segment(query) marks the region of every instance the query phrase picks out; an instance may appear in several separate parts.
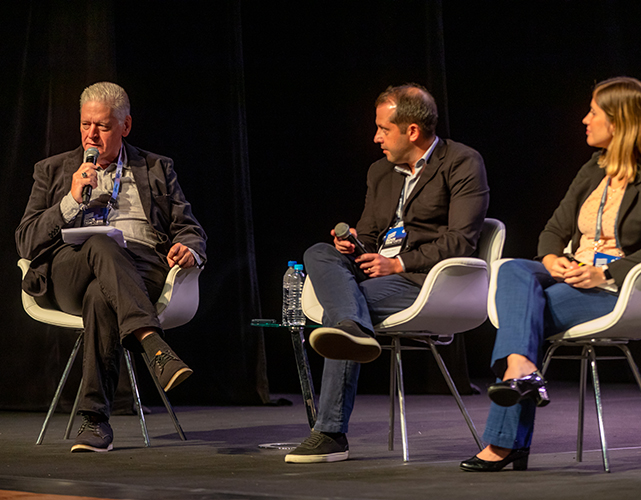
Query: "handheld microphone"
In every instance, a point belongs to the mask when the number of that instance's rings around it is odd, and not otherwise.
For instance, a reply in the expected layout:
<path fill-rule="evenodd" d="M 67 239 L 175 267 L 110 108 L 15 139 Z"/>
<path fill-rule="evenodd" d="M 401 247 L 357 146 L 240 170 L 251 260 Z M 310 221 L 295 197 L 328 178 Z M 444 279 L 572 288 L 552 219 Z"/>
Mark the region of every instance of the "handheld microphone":
<path fill-rule="evenodd" d="M 90 162 L 96 165 L 99 155 L 98 149 L 94 147 L 89 147 L 84 153 L 83 159 L 83 163 Z M 82 192 L 82 201 L 84 206 L 88 205 L 91 197 L 92 191 L 92 187 L 89 185 L 84 185 Z"/>
<path fill-rule="evenodd" d="M 362 242 L 355 237 L 351 232 L 348 224 L 341 222 L 336 225 L 334 229 L 337 238 L 342 240 L 346 240 L 355 245 L 354 253 L 353 254 L 357 257 L 368 252 Z"/>

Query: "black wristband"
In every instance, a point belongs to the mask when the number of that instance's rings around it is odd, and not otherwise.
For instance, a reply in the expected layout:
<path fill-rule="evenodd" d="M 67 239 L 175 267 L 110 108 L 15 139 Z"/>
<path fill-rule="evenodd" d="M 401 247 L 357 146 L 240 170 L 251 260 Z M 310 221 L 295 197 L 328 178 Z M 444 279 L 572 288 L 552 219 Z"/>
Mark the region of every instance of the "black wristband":
<path fill-rule="evenodd" d="M 614 280 L 608 268 L 607 267 L 603 267 L 605 268 L 602 268 L 604 276 L 606 280 L 607 281 Z"/>

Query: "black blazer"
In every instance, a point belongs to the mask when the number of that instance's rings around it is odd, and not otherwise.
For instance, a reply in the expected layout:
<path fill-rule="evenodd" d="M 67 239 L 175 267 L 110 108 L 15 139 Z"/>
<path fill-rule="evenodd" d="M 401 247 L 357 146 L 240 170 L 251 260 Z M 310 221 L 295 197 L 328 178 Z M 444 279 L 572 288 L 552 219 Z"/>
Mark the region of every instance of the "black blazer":
<path fill-rule="evenodd" d="M 570 186 L 565 196 L 540 235 L 538 247 L 538 260 L 549 254 L 561 256 L 569 241 L 572 241 L 572 252 L 578 250 L 581 234 L 578 228 L 578 217 L 581 207 L 587 198 L 605 177 L 605 170 L 599 167 L 598 160 L 601 153 L 597 152 L 592 157 L 580 170 Z M 641 178 L 638 172 L 636 179 L 628 185 L 624 194 L 619 211 L 616 230 L 625 257 L 607 265 L 617 285 L 621 286 L 627 274 L 633 266 L 641 262 L 641 205 L 640 200 Z"/>
<path fill-rule="evenodd" d="M 51 157 L 37 163 L 34 168 L 34 185 L 24 214 L 15 234 L 18 252 L 21 257 L 32 261 L 30 268 L 22 283 L 23 289 L 31 295 L 40 296 L 46 293 L 49 262 L 52 251 L 63 243 L 60 229 L 66 226 L 60 208 L 60 202 L 71 189 L 72 177 L 82 162 L 84 148 L 80 147 L 74 150 Z M 173 244 L 179 242 L 191 248 L 205 260 L 206 243 L 205 232 L 192 214 L 191 206 L 186 200 L 177 180 L 171 159 L 133 147 L 125 143 L 128 161 L 133 173 L 145 214 L 160 240 L 157 250 L 165 256 Z"/>
<path fill-rule="evenodd" d="M 432 266 L 445 258 L 471 256 L 475 253 L 478 240 L 489 203 L 489 191 L 483 159 L 478 152 L 462 144 L 450 140 L 440 139 L 403 208 L 403 219 L 407 235 L 400 253 L 407 272 L 401 275 L 421 285 Z M 364 211 L 356 227 L 359 239 L 363 242 L 369 252 L 375 253 L 393 221 L 404 182 L 406 176 L 394 170 L 395 165 L 384 158 L 371 165 L 367 180 L 368 187 Z"/>

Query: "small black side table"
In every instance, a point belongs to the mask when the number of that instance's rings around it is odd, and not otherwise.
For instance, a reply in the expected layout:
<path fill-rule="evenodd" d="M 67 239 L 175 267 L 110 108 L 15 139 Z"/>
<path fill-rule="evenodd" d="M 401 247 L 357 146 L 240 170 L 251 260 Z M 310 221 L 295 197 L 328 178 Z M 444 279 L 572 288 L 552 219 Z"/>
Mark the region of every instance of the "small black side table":
<path fill-rule="evenodd" d="M 252 319 L 251 326 L 267 328 L 284 328 L 288 329 L 290 333 L 303 397 L 310 429 L 313 429 L 317 416 L 317 409 L 315 399 L 315 393 L 310 368 L 306 351 L 304 347 L 305 340 L 304 333 L 304 328 L 316 328 L 322 326 L 317 324 L 298 326 L 285 326 L 272 319 Z"/>

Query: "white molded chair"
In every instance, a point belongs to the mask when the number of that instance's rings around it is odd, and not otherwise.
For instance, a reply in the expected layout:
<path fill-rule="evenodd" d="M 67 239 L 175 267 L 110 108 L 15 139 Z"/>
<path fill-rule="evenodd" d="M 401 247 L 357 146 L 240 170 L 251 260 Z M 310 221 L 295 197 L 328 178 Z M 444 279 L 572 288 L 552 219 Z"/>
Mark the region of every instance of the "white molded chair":
<path fill-rule="evenodd" d="M 573 359 L 580 360 L 580 375 L 577 444 L 577 461 L 582 462 L 584 423 L 584 405 L 587 388 L 587 374 L 589 361 L 593 385 L 604 471 L 610 471 L 606 438 L 605 434 L 600 386 L 597 368 L 597 360 L 627 360 L 637 383 L 641 390 L 641 375 L 627 345 L 630 340 L 641 339 L 641 264 L 637 264 L 628 274 L 620 290 L 619 297 L 612 312 L 599 318 L 575 326 L 565 331 L 548 338 L 551 344 L 545 355 L 541 371 L 544 375 L 552 359 Z M 493 264 L 488 305 L 488 314 L 493 326 L 499 327 L 495 301 L 497 276 L 500 265 L 512 259 L 501 259 Z M 625 356 L 596 356 L 595 347 L 615 347 L 621 350 Z M 581 347 L 581 354 L 573 355 L 553 355 L 560 346 Z"/>
<path fill-rule="evenodd" d="M 186 324 L 193 318 L 197 310 L 199 300 L 198 279 L 201 269 L 195 268 L 183 269 L 176 265 L 169 272 L 159 299 L 156 303 L 156 310 L 162 326 L 165 330 Z M 39 306 L 33 297 L 22 291 L 22 303 L 27 314 L 37 321 L 55 326 L 80 330 L 80 331 L 48 411 L 36 444 L 41 444 L 52 416 L 58 404 L 63 389 L 83 340 L 83 331 L 84 327 L 82 317 L 65 313 L 59 310 Z M 124 355 L 134 398 L 134 403 L 138 415 L 145 444 L 148 448 L 150 443 L 137 385 L 130 352 L 124 348 Z M 165 394 L 149 364 L 149 359 L 143 351 L 142 356 L 181 440 L 187 439 Z M 80 394 L 80 386 L 68 423 L 64 438 L 68 439 L 71 433 Z M 29 269 L 30 261 L 26 259 L 20 259 L 18 263 L 24 277 Z"/>
<path fill-rule="evenodd" d="M 408 308 L 390 316 L 374 327 L 377 335 L 391 337 L 391 346 L 382 346 L 392 351 L 390 367 L 390 420 L 388 447 L 393 451 L 395 410 L 395 393 L 399 403 L 404 462 L 409 460 L 405 410 L 405 403 L 401 356 L 401 350 L 431 350 L 440 369 L 479 448 L 482 449 L 482 443 L 448 371 L 437 349 L 437 345 L 450 344 L 455 334 L 471 330 L 481 325 L 487 318 L 487 304 L 489 264 L 500 258 L 505 240 L 505 225 L 498 220 L 487 218 L 484 223 L 478 246 L 479 258 L 466 257 L 445 259 L 431 269 L 415 302 Z M 314 292 L 311 280 L 307 278 L 303 291 L 303 310 L 307 317 L 318 323 L 322 322 L 323 309 Z M 428 347 L 402 346 L 402 338 L 425 343 Z"/>

